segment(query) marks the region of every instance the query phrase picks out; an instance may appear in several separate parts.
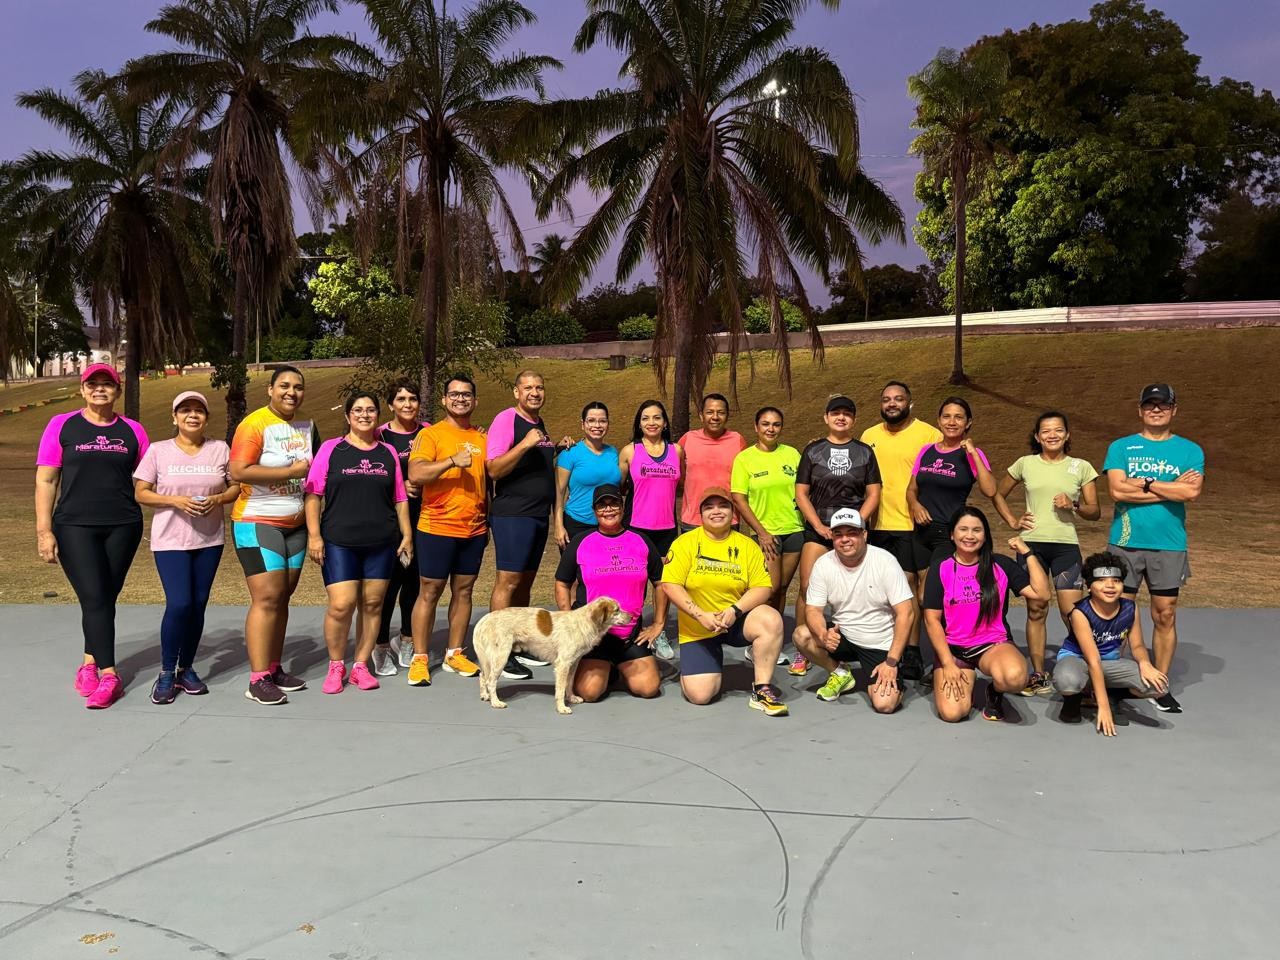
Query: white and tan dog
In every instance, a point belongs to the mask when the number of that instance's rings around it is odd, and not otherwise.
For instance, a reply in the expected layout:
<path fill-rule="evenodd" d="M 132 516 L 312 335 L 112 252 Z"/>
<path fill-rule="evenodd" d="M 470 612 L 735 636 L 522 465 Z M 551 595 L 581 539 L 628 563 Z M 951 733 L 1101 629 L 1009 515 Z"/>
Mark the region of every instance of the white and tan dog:
<path fill-rule="evenodd" d="M 573 711 L 567 704 L 582 703 L 582 698 L 573 695 L 571 687 L 578 663 L 585 654 L 595 647 L 609 628 L 630 623 L 632 618 L 612 598 L 600 597 L 582 607 L 569 611 L 553 611 L 528 607 L 508 608 L 486 614 L 474 627 L 473 644 L 480 667 L 480 697 L 496 709 L 508 706 L 497 696 L 497 682 L 512 652 L 524 652 L 552 664 L 555 672 L 555 706 L 558 713 L 569 714 Z"/>

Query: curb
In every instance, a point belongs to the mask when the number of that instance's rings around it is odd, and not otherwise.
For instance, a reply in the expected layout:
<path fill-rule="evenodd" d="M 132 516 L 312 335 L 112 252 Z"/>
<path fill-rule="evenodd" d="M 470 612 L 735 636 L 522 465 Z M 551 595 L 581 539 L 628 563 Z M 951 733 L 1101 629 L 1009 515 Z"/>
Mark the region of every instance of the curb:
<path fill-rule="evenodd" d="M 0 416 L 16 415 L 21 412 L 32 409 L 45 406 L 53 403 L 62 402 L 70 399 L 70 395 L 63 395 L 65 396 L 56 397 L 21 405 L 15 407 L 0 409 Z"/>

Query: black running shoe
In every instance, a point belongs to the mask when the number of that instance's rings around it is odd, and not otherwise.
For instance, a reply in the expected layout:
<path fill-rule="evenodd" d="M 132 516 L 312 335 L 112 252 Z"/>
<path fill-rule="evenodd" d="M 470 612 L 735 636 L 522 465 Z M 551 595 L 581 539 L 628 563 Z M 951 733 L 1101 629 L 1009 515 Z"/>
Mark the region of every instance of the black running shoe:
<path fill-rule="evenodd" d="M 508 660 L 502 671 L 502 676 L 507 679 L 524 680 L 532 679 L 533 674 L 529 669 L 521 664 L 516 656 L 511 655 Z"/>
<path fill-rule="evenodd" d="M 256 681 L 251 681 L 245 693 L 246 698 L 265 705 L 279 705 L 287 703 L 287 697 L 276 684 L 271 675 L 267 675 Z"/>
<path fill-rule="evenodd" d="M 1062 706 L 1059 716 L 1060 722 L 1068 724 L 1078 724 L 1082 722 L 1082 701 L 1084 696 L 1080 693 L 1069 695 L 1064 695 Z"/>
<path fill-rule="evenodd" d="M 184 693 L 190 695 L 203 695 L 208 693 L 208 687 L 201 679 L 193 668 L 187 668 L 178 670 L 177 679 L 177 684 Z"/>
<path fill-rule="evenodd" d="M 988 683 L 986 694 L 986 704 L 982 711 L 983 718 L 988 721 L 997 722 L 1004 720 L 1004 694 L 996 690 L 992 683 Z"/>
<path fill-rule="evenodd" d="M 903 653 L 899 666 L 898 677 L 904 681 L 921 681 L 924 675 L 924 667 L 921 652 L 919 646 L 907 646 Z"/>
<path fill-rule="evenodd" d="M 284 671 L 283 667 L 277 666 L 272 675 L 272 679 L 275 684 L 280 690 L 288 692 L 296 692 L 305 689 L 307 683 L 301 678 L 290 674 Z"/>
<path fill-rule="evenodd" d="M 153 685 L 150 696 L 151 700 L 154 704 L 170 704 L 174 702 L 178 689 L 175 672 L 162 670 Z"/>
<path fill-rule="evenodd" d="M 1167 693 L 1154 700 L 1154 704 L 1159 711 L 1170 713 L 1182 713 L 1182 709 L 1179 701 L 1175 699 L 1171 693 Z"/>

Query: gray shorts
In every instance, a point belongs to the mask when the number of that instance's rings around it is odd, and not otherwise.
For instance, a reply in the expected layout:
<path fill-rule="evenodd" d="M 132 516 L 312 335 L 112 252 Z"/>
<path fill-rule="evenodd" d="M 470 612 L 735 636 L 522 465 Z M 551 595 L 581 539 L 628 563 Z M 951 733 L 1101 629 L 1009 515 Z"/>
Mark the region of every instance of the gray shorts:
<path fill-rule="evenodd" d="M 1110 544 L 1108 549 L 1122 557 L 1128 566 L 1124 587 L 1125 593 L 1136 593 L 1145 581 L 1151 594 L 1158 595 L 1175 596 L 1191 575 L 1187 552 L 1181 551 L 1132 549 Z"/>
<path fill-rule="evenodd" d="M 1124 656 L 1116 659 L 1100 661 L 1106 686 L 1125 688 L 1142 692 L 1147 696 L 1156 696 L 1158 691 L 1147 686 L 1142 679 L 1137 662 Z M 1081 656 L 1064 656 L 1057 659 L 1052 676 L 1053 684 L 1057 692 L 1065 696 L 1080 693 L 1089 683 L 1088 665 Z"/>

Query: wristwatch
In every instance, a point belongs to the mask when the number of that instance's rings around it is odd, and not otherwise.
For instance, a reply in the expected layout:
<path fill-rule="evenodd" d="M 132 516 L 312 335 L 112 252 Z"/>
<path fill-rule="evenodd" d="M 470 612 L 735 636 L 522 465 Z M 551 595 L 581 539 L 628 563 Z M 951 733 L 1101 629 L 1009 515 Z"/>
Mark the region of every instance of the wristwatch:
<path fill-rule="evenodd" d="M 741 619 L 743 615 L 743 611 L 735 604 L 731 604 L 730 609 L 734 611 L 736 619 Z"/>
<path fill-rule="evenodd" d="M 899 665 L 899 659 L 895 657 L 891 656 L 887 656 L 884 661 L 886 665 L 892 668 L 896 669 Z"/>
<path fill-rule="evenodd" d="M 1144 493 L 1149 493 L 1151 490 L 1151 486 L 1155 478 L 1148 477 L 1143 479 L 1143 486 L 1142 488 Z"/>

